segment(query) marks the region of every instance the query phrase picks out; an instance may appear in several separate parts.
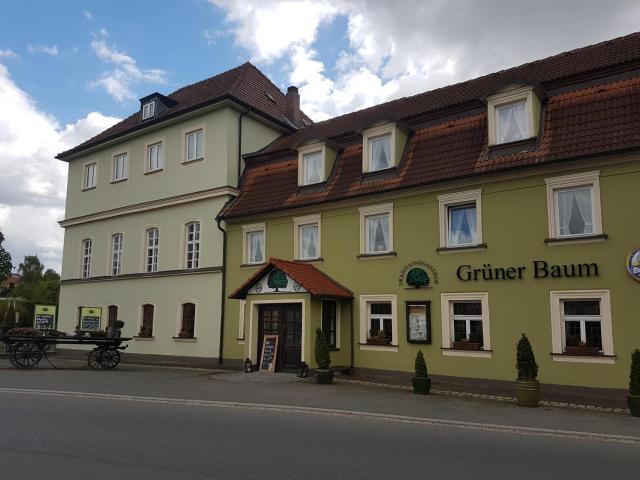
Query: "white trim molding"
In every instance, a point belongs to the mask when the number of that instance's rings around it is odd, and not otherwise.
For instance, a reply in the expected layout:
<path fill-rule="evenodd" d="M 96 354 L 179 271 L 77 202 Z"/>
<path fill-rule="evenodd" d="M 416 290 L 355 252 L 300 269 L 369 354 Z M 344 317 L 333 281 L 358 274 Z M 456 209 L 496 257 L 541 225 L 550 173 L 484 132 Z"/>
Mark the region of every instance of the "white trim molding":
<path fill-rule="evenodd" d="M 190 164 L 190 163 L 204 160 L 206 157 L 206 123 L 201 123 L 199 124 L 195 124 L 182 130 L 182 151 L 180 156 L 182 165 Z M 187 135 L 202 130 L 202 156 L 191 159 L 188 159 L 187 154 Z"/>
<path fill-rule="evenodd" d="M 394 247 L 393 236 L 394 227 L 393 224 L 393 203 L 388 203 L 359 208 L 360 220 L 360 255 L 384 255 L 393 252 Z M 388 249 L 380 252 L 369 252 L 367 248 L 367 234 L 366 219 L 367 217 L 381 214 L 388 214 L 389 218 Z"/>
<path fill-rule="evenodd" d="M 321 214 L 312 215 L 301 217 L 293 217 L 294 231 L 294 259 L 299 260 L 314 260 L 318 259 L 322 256 L 321 251 Z M 310 258 L 302 258 L 300 254 L 300 227 L 305 226 L 309 226 L 311 225 L 317 225 L 318 230 L 317 247 L 317 253 L 316 257 Z"/>
<path fill-rule="evenodd" d="M 518 88 L 512 88 L 493 95 L 487 98 L 488 134 L 488 142 L 489 146 L 499 144 L 497 140 L 497 128 L 496 124 L 497 112 L 498 107 L 509 104 L 524 101 L 526 110 L 527 128 L 528 135 L 525 139 L 537 136 L 539 128 L 540 118 L 540 101 L 534 91 L 533 86 L 523 86 Z"/>
<path fill-rule="evenodd" d="M 244 342 L 245 338 L 245 316 L 246 300 L 240 300 L 239 303 L 238 327 L 238 335 L 237 340 L 240 342 Z"/>
<path fill-rule="evenodd" d="M 315 142 L 304 145 L 298 148 L 298 185 L 301 186 L 313 185 L 324 182 L 326 181 L 327 149 L 326 144 L 319 142 Z M 304 156 L 313 153 L 320 153 L 321 157 L 321 166 L 320 170 L 321 174 L 321 178 L 318 182 L 310 183 L 305 183 L 304 180 Z"/>
<path fill-rule="evenodd" d="M 446 194 L 438 196 L 439 208 L 440 238 L 440 248 L 473 248 L 483 243 L 482 226 L 481 189 L 470 190 Z M 449 208 L 472 203 L 475 203 L 476 211 L 476 243 L 465 245 L 450 245 L 449 238 Z"/>
<path fill-rule="evenodd" d="M 569 239 L 573 237 L 586 238 L 599 235 L 602 235 L 602 225 L 600 191 L 599 185 L 600 171 L 592 171 L 582 173 L 546 178 L 545 181 L 547 188 L 548 223 L 550 239 Z M 593 232 L 589 234 L 577 235 L 560 235 L 559 219 L 558 218 L 557 191 L 577 187 L 591 187 L 592 217 Z"/>
<path fill-rule="evenodd" d="M 362 131 L 363 140 L 362 147 L 362 172 L 365 173 L 375 171 L 370 169 L 370 153 L 369 144 L 372 139 L 388 135 L 390 136 L 390 151 L 391 155 L 389 168 L 392 168 L 398 165 L 399 160 L 396 155 L 397 125 L 394 123 L 383 123 L 381 124 L 372 126 Z"/>
<path fill-rule="evenodd" d="M 242 225 L 243 248 L 242 263 L 245 265 L 261 265 L 267 261 L 266 256 L 266 223 L 255 223 L 257 224 Z M 249 257 L 247 237 L 249 233 L 260 232 L 258 231 L 263 231 L 263 242 L 262 246 L 263 252 L 263 262 L 255 262 L 253 263 L 249 262 Z"/>
<path fill-rule="evenodd" d="M 399 342 L 398 333 L 397 294 L 377 294 L 373 295 L 359 295 L 359 312 L 360 334 L 359 336 L 360 350 L 397 351 Z M 392 327 L 392 343 L 388 346 L 366 345 L 367 337 L 367 333 L 369 329 L 368 318 L 368 305 L 371 303 L 383 303 L 388 301 L 391 305 Z"/>
<path fill-rule="evenodd" d="M 462 293 L 441 293 L 441 300 L 442 350 L 443 356 L 455 356 L 478 357 L 491 358 L 490 322 L 489 307 L 489 299 L 488 292 L 466 292 Z M 483 350 L 478 351 L 452 350 L 452 304 L 455 302 L 468 302 L 471 301 L 480 301 L 482 310 Z"/>

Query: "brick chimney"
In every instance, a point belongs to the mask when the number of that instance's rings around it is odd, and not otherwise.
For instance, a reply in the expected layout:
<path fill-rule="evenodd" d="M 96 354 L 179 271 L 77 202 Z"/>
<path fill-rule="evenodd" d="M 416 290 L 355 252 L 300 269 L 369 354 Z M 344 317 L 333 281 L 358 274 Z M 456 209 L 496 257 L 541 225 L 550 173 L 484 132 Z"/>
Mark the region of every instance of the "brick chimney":
<path fill-rule="evenodd" d="M 286 110 L 286 114 L 289 120 L 295 125 L 301 125 L 300 98 L 297 86 L 289 86 L 287 90 L 286 98 L 287 102 Z"/>

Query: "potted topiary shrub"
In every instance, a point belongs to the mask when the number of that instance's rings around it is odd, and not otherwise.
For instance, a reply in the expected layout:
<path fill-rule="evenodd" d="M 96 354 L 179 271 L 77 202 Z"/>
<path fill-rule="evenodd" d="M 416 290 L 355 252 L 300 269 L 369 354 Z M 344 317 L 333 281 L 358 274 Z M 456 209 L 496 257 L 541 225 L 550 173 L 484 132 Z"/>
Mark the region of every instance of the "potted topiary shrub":
<path fill-rule="evenodd" d="M 316 381 L 320 384 L 331 384 L 335 373 L 329 368 L 331 361 L 329 350 L 325 335 L 320 328 L 316 328 L 315 355 L 315 360 L 317 365 L 316 374 Z"/>
<path fill-rule="evenodd" d="M 516 366 L 518 375 L 516 383 L 517 402 L 519 406 L 533 407 L 537 407 L 539 403 L 539 394 L 540 390 L 537 378 L 538 368 L 532 348 L 531 343 L 524 332 L 517 344 L 517 353 Z"/>
<path fill-rule="evenodd" d="M 631 415 L 636 417 L 640 417 L 640 350 L 636 349 L 632 354 L 630 373 L 628 404 Z"/>
<path fill-rule="evenodd" d="M 421 350 L 419 350 L 416 356 L 415 365 L 415 374 L 412 378 L 413 389 L 414 393 L 419 394 L 428 394 L 430 390 L 431 386 L 431 380 L 428 374 L 426 362 L 423 354 Z"/>

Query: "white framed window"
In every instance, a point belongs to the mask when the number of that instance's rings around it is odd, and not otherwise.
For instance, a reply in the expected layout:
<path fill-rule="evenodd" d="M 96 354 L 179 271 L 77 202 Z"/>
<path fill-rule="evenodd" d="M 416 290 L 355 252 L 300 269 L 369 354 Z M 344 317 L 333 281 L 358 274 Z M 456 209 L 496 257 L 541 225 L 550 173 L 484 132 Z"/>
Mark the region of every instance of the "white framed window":
<path fill-rule="evenodd" d="M 609 290 L 575 290 L 571 291 L 550 291 L 552 342 L 552 350 L 554 361 L 595 363 L 615 363 L 613 347 L 612 324 Z"/>
<path fill-rule="evenodd" d="M 91 189 L 96 187 L 97 181 L 97 164 L 96 162 L 85 165 L 84 170 L 83 185 L 83 189 Z"/>
<path fill-rule="evenodd" d="M 394 294 L 385 294 L 381 295 L 361 295 L 359 300 L 360 318 L 360 349 L 365 350 L 369 349 L 374 350 L 386 350 L 397 351 L 398 341 L 397 308 L 397 296 Z M 374 344 L 369 340 L 373 338 L 378 339 Z M 381 341 L 383 337 L 385 341 Z"/>
<path fill-rule="evenodd" d="M 297 217 L 293 219 L 294 225 L 294 258 L 301 260 L 308 260 L 319 259 L 321 256 L 321 219 L 320 215 L 312 215 L 304 217 Z"/>
<path fill-rule="evenodd" d="M 491 349 L 488 293 L 484 292 L 477 293 L 441 293 L 442 344 L 442 355 L 491 358 Z"/>
<path fill-rule="evenodd" d="M 602 227 L 599 180 L 600 171 L 589 172 L 544 179 L 547 186 L 547 199 L 549 226 L 549 238 L 554 239 L 569 239 L 573 237 L 584 237 L 602 235 Z"/>
<path fill-rule="evenodd" d="M 302 155 L 303 177 L 303 185 L 308 185 L 318 183 L 322 181 L 324 176 L 323 171 L 324 171 L 322 151 L 313 151 L 315 152 L 306 153 Z"/>
<path fill-rule="evenodd" d="M 156 104 L 155 100 L 153 100 L 142 105 L 142 120 L 144 120 L 153 117 L 155 114 L 155 104 Z"/>
<path fill-rule="evenodd" d="M 391 155 L 392 146 L 391 143 L 391 134 L 387 134 L 374 137 L 368 139 L 368 171 L 372 172 L 389 168 L 393 166 Z"/>
<path fill-rule="evenodd" d="M 481 190 L 473 190 L 438 196 L 440 224 L 440 248 L 454 248 L 475 247 L 482 244 Z"/>
<path fill-rule="evenodd" d="M 312 185 L 325 182 L 333 165 L 337 153 L 332 147 L 321 141 L 313 141 L 298 147 L 298 186 Z"/>
<path fill-rule="evenodd" d="M 91 270 L 92 248 L 92 238 L 82 240 L 81 272 L 81 278 L 89 278 L 91 275 Z"/>
<path fill-rule="evenodd" d="M 362 172 L 373 172 L 388 169 L 397 166 L 399 159 L 399 153 L 404 149 L 404 145 L 400 145 L 402 139 L 406 140 L 406 133 L 393 123 L 382 123 L 363 130 L 363 157 Z"/>
<path fill-rule="evenodd" d="M 371 255 L 393 253 L 393 204 L 383 204 L 381 205 L 371 206 L 359 208 L 360 216 L 360 249 L 361 255 Z"/>
<path fill-rule="evenodd" d="M 164 169 L 163 144 L 162 142 L 157 142 L 147 146 L 146 167 L 147 172 L 152 172 Z"/>
<path fill-rule="evenodd" d="M 204 158 L 204 128 L 200 128 L 195 130 L 187 132 L 185 135 L 185 162 L 199 160 Z"/>
<path fill-rule="evenodd" d="M 247 225 L 243 226 L 243 264 L 261 264 L 265 262 L 265 233 L 266 229 L 265 224 L 256 224 L 252 225 Z"/>
<path fill-rule="evenodd" d="M 186 225 L 185 254 L 185 267 L 188 269 L 196 269 L 199 267 L 200 247 L 200 222 L 191 222 Z"/>
<path fill-rule="evenodd" d="M 512 88 L 488 97 L 487 102 L 488 127 L 489 145 L 498 145 L 523 140 L 534 137 L 538 134 L 541 108 L 539 99 L 531 85 L 517 88 Z"/>
<path fill-rule="evenodd" d="M 112 235 L 111 274 L 111 275 L 115 276 L 121 274 L 122 263 L 123 247 L 123 233 L 116 233 Z"/>
<path fill-rule="evenodd" d="M 159 229 L 154 227 L 146 230 L 146 239 L 145 243 L 146 247 L 145 266 L 145 272 L 154 272 L 158 271 L 159 242 Z"/>
<path fill-rule="evenodd" d="M 121 181 L 127 179 L 128 175 L 128 153 L 121 153 L 113 156 L 112 181 L 114 182 Z"/>

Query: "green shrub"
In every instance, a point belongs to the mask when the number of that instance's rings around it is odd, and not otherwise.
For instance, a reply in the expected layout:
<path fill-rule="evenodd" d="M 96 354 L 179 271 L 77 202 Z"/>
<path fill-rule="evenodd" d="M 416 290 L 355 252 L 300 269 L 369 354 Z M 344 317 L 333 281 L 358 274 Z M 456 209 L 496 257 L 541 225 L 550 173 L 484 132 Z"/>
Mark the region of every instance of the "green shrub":
<path fill-rule="evenodd" d="M 315 358 L 318 369 L 323 370 L 329 369 L 331 361 L 329 350 L 325 335 L 320 328 L 316 328 L 315 354 Z"/>
<path fill-rule="evenodd" d="M 415 377 L 422 378 L 428 378 L 428 374 L 426 362 L 422 351 L 420 349 L 416 355 L 415 366 Z"/>
<path fill-rule="evenodd" d="M 632 357 L 630 373 L 629 394 L 633 396 L 640 396 L 640 350 L 636 349 L 632 354 Z"/>
<path fill-rule="evenodd" d="M 525 333 L 523 333 L 521 338 L 517 344 L 517 357 L 516 366 L 518 374 L 518 380 L 529 381 L 537 380 L 538 368 L 532 348 L 531 344 Z"/>

